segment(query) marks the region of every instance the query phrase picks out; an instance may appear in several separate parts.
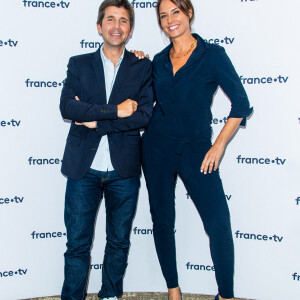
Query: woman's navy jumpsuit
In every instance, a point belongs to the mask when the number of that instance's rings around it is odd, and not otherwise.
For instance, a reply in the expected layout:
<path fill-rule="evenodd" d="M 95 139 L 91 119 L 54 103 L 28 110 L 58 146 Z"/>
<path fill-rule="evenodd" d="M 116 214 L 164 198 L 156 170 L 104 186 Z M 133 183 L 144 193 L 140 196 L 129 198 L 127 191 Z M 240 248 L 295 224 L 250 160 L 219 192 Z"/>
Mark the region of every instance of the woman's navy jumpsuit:
<path fill-rule="evenodd" d="M 200 36 L 193 34 L 197 41 L 197 46 L 184 66 L 174 76 L 169 54 L 172 44 L 156 55 L 153 61 L 153 85 L 156 101 L 152 119 L 142 138 L 142 163 L 149 195 L 150 207 L 153 223 L 153 231 L 156 249 L 163 274 L 166 280 L 168 288 L 174 288 L 178 286 L 178 277 L 177 273 L 174 228 L 175 218 L 175 191 L 176 177 L 180 176 L 200 215 L 204 225 L 205 230 L 209 237 L 211 254 L 215 269 L 216 278 L 220 295 L 225 298 L 233 298 L 234 251 L 229 212 L 218 170 L 205 175 L 199 171 L 205 155 L 210 148 L 212 131 L 211 127 L 212 115 L 210 106 L 216 91 L 219 85 L 230 99 L 232 105 L 229 118 L 243 118 L 241 125 L 245 125 L 246 119 L 252 112 L 247 96 L 239 78 L 230 60 L 222 47 L 206 43 Z"/>

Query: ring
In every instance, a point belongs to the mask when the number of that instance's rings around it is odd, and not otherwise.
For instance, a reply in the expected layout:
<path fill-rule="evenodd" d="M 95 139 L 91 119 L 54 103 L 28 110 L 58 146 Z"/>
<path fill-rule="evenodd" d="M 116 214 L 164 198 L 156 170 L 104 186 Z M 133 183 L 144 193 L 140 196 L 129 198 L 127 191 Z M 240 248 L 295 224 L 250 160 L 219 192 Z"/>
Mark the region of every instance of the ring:
<path fill-rule="evenodd" d="M 214 164 L 214 162 L 210 162 L 210 164 Z"/>

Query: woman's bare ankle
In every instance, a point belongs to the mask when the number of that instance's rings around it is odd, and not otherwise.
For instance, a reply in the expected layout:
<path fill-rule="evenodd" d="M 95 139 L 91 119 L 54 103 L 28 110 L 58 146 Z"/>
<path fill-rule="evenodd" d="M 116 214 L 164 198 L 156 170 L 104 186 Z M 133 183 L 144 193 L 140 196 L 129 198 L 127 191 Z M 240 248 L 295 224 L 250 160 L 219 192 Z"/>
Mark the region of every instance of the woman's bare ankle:
<path fill-rule="evenodd" d="M 179 287 L 175 287 L 177 288 L 168 289 L 169 296 L 169 300 L 180 300 L 181 298 L 180 289 Z"/>
<path fill-rule="evenodd" d="M 224 298 L 219 295 L 219 300 L 234 300 L 234 298 Z"/>

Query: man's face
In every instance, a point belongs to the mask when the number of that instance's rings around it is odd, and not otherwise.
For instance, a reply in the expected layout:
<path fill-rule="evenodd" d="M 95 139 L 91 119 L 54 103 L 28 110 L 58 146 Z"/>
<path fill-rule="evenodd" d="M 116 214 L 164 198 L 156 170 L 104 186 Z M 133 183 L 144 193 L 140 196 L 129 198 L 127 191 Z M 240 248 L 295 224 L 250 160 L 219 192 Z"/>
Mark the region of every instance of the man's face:
<path fill-rule="evenodd" d="M 98 33 L 102 35 L 104 42 L 105 43 L 110 46 L 115 47 L 123 46 L 126 42 L 128 38 L 132 33 L 132 29 L 130 29 L 130 16 L 128 10 L 122 7 L 119 8 L 114 6 L 110 6 L 105 9 L 105 14 L 101 25 L 97 24 Z"/>

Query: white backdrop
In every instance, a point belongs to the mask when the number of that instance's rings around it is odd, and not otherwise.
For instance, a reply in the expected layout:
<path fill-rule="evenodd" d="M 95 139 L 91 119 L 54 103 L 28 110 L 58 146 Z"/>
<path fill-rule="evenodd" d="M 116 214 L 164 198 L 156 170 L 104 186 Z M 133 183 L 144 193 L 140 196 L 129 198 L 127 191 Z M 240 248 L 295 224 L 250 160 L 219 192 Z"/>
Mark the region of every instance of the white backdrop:
<path fill-rule="evenodd" d="M 299 173 L 300 123 L 299 86 L 300 74 L 299 51 L 300 21 L 299 16 L 300 2 L 295 0 L 193 0 L 197 16 L 192 29 L 206 39 L 224 46 L 240 75 L 255 111 L 246 128 L 240 130 L 228 147 L 221 166 L 221 173 L 232 216 L 232 224 L 236 253 L 235 290 L 238 297 L 268 300 L 300 299 L 300 196 Z M 100 38 L 97 33 L 95 24 L 100 1 L 44 1 L 0 0 L 0 19 L 0 132 L 1 136 L 0 157 L 0 239 L 1 243 L 0 268 L 0 299 L 11 300 L 42 296 L 59 295 L 63 279 L 63 256 L 66 240 L 63 220 L 64 194 L 66 179 L 60 172 L 60 165 L 69 124 L 62 121 L 58 108 L 62 82 L 65 78 L 68 58 L 73 55 L 95 51 Z M 176 229 L 178 264 L 180 283 L 183 292 L 215 295 L 217 291 L 208 244 L 208 239 L 203 230 L 201 221 L 183 185 L 180 181 L 176 193 L 177 212 Z M 154 247 L 151 231 L 147 230 L 152 228 L 146 189 L 143 181 L 132 236 L 132 244 L 124 286 L 126 291 L 166 291 Z M 158 28 L 154 8 L 156 1 L 134 1 L 136 16 L 136 25 L 133 37 L 127 45 L 127 49 L 139 49 L 154 55 L 169 43 Z M 95 242 L 92 253 L 92 268 L 88 291 L 95 294 L 101 286 L 101 267 L 105 239 L 104 228 L 104 209 L 102 205 L 98 218 Z M 216 137 L 224 123 L 223 118 L 229 114 L 230 103 L 220 90 L 215 97 L 213 109 L 213 127 Z M 47 87 L 43 87 L 42 81 L 47 82 Z"/>

